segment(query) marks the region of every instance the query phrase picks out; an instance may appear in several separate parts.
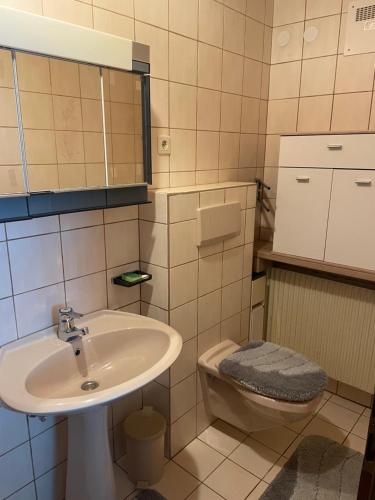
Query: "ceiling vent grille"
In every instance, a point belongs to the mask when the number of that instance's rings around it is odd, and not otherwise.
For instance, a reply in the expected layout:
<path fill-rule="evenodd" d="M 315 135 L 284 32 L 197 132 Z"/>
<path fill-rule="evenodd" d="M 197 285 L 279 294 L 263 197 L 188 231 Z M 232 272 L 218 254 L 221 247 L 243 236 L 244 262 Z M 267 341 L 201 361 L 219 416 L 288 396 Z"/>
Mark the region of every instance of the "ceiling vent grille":
<path fill-rule="evenodd" d="M 347 18 L 347 26 L 345 40 L 344 55 L 348 56 L 351 55 L 375 52 L 375 4 L 374 0 L 368 1 L 358 0 L 349 2 Z"/>
<path fill-rule="evenodd" d="M 361 7 L 356 9 L 356 22 L 366 21 L 371 19 L 375 19 L 375 5 L 367 5 L 369 6 Z"/>

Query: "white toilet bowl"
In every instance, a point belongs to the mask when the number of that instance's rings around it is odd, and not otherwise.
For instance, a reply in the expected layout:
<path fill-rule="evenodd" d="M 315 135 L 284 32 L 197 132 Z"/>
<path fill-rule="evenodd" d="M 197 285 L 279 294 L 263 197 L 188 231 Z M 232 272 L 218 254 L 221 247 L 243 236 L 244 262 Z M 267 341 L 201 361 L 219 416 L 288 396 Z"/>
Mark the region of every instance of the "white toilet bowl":
<path fill-rule="evenodd" d="M 221 361 L 240 347 L 229 339 L 205 352 L 199 359 L 198 363 L 205 407 L 208 413 L 227 422 L 240 429 L 249 432 L 272 428 L 303 419 L 313 414 L 322 399 L 322 393 L 313 399 L 304 403 L 282 401 L 267 397 L 245 389 L 232 379 L 219 373 L 218 367 Z"/>

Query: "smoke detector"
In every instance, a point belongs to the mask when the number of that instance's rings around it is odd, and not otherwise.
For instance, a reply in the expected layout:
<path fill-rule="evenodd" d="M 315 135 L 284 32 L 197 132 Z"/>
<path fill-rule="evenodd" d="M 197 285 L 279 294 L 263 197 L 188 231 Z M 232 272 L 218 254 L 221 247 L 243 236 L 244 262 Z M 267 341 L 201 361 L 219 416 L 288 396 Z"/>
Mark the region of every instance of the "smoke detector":
<path fill-rule="evenodd" d="M 344 51 L 344 55 L 350 55 L 375 52 L 375 0 L 371 1 L 360 1 L 350 2 L 348 6 L 347 23 L 346 37 Z"/>

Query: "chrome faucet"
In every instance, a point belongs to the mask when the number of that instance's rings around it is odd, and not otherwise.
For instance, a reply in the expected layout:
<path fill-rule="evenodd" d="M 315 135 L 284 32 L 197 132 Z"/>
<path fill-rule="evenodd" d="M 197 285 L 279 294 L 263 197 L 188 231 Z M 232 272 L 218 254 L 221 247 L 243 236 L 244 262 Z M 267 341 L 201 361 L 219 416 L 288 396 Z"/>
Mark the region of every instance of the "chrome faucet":
<path fill-rule="evenodd" d="M 81 328 L 77 328 L 74 323 L 74 320 L 83 316 L 83 315 L 74 311 L 72 307 L 68 307 L 64 308 L 59 308 L 59 321 L 57 333 L 59 339 L 65 342 L 70 342 L 89 333 L 89 329 L 86 327 Z"/>

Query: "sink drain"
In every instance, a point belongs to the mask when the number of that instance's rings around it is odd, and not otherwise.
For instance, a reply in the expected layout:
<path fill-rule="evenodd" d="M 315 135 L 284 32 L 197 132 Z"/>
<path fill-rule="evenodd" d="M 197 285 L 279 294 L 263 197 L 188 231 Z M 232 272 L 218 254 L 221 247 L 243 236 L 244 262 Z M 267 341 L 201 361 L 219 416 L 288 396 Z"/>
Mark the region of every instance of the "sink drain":
<path fill-rule="evenodd" d="M 95 381 L 92 380 L 84 382 L 81 386 L 81 389 L 85 391 L 90 391 L 94 390 L 99 387 L 99 383 Z"/>

